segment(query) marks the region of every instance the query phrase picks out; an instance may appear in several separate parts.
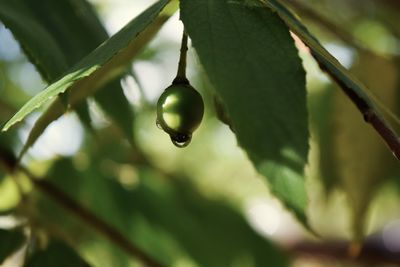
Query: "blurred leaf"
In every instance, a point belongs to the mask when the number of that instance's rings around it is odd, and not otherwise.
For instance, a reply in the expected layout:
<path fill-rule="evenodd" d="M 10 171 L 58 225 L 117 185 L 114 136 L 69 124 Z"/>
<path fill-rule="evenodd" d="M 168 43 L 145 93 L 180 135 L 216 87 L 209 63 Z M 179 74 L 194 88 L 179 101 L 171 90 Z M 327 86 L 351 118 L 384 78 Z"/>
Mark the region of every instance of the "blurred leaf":
<path fill-rule="evenodd" d="M 63 0 L 55 2 L 51 0 L 43 0 L 39 6 L 35 0 L 17 0 L 27 7 L 36 21 L 41 24 L 42 28 L 50 34 L 56 42 L 62 53 L 68 66 L 60 73 L 54 73 L 51 77 L 50 82 L 60 77 L 67 69 L 75 64 L 104 41 L 108 38 L 108 34 L 97 17 L 95 12 L 86 0 Z M 45 67 L 45 72 L 51 72 L 52 70 Z M 45 56 L 50 57 L 51 53 Z"/>
<path fill-rule="evenodd" d="M 4 261 L 4 260 L 19 249 L 24 243 L 26 239 L 22 232 L 18 230 L 8 230 L 0 229 L 0 266 Z"/>
<path fill-rule="evenodd" d="M 79 119 L 87 129 L 88 130 L 91 132 L 95 129 L 93 129 L 92 121 L 90 115 L 89 107 L 87 102 L 82 102 L 74 108 L 77 114 Z M 29 148 L 28 146 L 27 150 Z"/>
<path fill-rule="evenodd" d="M 370 202 L 380 185 L 391 175 L 394 167 L 399 165 L 390 152 L 377 134 L 361 119 L 358 111 L 350 101 L 338 90 L 336 90 L 333 97 L 334 110 L 333 125 L 334 132 L 332 139 L 334 150 L 334 159 L 336 160 L 338 168 L 337 170 L 343 186 L 349 198 L 350 205 L 353 210 L 353 231 L 357 239 L 362 238 L 364 227 L 366 223 L 365 216 Z M 360 54 L 359 60 L 353 68 L 354 73 L 362 80 L 375 95 L 379 95 L 379 98 L 385 106 L 392 110 L 396 109 L 397 103 L 397 88 L 399 80 L 396 66 L 390 60 L 369 54 Z M 321 151 L 321 153 L 327 153 L 330 151 Z"/>
<path fill-rule="evenodd" d="M 318 155 L 319 157 L 320 177 L 324 187 L 325 191 L 329 193 L 339 181 L 338 166 L 334 158 L 334 151 L 335 147 L 331 137 L 336 134 L 339 130 L 332 125 L 334 124 L 333 117 L 335 116 L 334 109 L 333 98 L 336 88 L 330 86 L 321 91 L 315 92 L 310 95 L 309 102 L 310 119 L 318 144 L 320 152 Z"/>
<path fill-rule="evenodd" d="M 380 139 L 362 119 L 362 115 L 355 108 L 354 103 L 346 102 L 343 98 L 334 101 L 340 104 L 335 104 L 335 116 L 339 119 L 334 129 L 338 129 L 337 140 L 343 140 L 338 142 L 334 142 L 333 146 L 337 149 L 338 165 L 344 164 L 339 174 L 347 189 L 354 214 L 353 227 L 354 237 L 357 239 L 361 238 L 363 231 L 363 222 L 367 206 L 378 181 L 386 178 L 385 170 L 380 168 L 381 162 L 386 160 L 390 161 L 392 160 L 386 157 L 390 153 Z M 311 50 L 312 54 L 317 61 L 321 69 L 327 72 L 333 80 L 340 84 L 343 88 L 364 104 L 373 107 L 372 100 L 367 96 L 368 89 L 356 79 L 331 55 L 322 46 L 315 37 L 311 35 L 304 25 L 283 6 L 276 0 L 266 0 L 264 3 L 269 7 L 276 11 L 292 30 Z M 379 85 L 379 96 L 381 93 L 393 96 L 393 90 Z M 376 79 L 376 72 L 368 76 L 375 79 L 375 82 L 380 83 L 381 79 Z M 351 152 L 346 153 L 348 144 L 351 146 Z M 361 161 L 361 159 L 368 155 L 367 161 Z M 382 92 L 382 88 L 386 88 L 386 92 Z M 378 155 L 374 154 L 379 149 Z M 386 149 L 386 153 L 382 151 L 382 149 Z M 391 100 L 387 104 L 391 105 Z M 378 171 L 379 168 L 383 172 Z"/>
<path fill-rule="evenodd" d="M 106 90 L 100 90 L 95 94 L 95 98 L 97 102 L 109 116 L 121 129 L 129 141 L 133 138 L 133 124 L 134 120 L 131 109 L 130 105 L 123 92 L 120 81 L 119 77 L 106 84 Z"/>
<path fill-rule="evenodd" d="M 0 170 L 2 166 L 2 164 L 6 164 L 10 166 L 7 167 L 14 165 L 16 159 L 14 154 L 13 152 L 13 148 L 17 145 L 18 135 L 17 131 L 15 130 L 10 130 L 12 131 L 5 132 L 1 132 L 0 135 L 0 160 L 1 158 L 0 165 Z M 3 166 L 6 167 L 8 166 Z"/>
<path fill-rule="evenodd" d="M 320 169 L 322 180 L 327 190 L 331 190 L 336 186 L 340 185 L 347 194 L 349 203 L 352 210 L 352 230 L 355 239 L 361 239 L 363 236 L 369 204 L 381 184 L 390 178 L 396 171 L 398 164 L 377 134 L 360 117 L 359 112 L 341 91 L 330 86 L 317 96 L 310 108 L 319 145 Z M 370 89 L 373 94 L 378 95 L 381 102 L 389 109 L 395 110 L 397 105 L 397 88 L 399 84 L 399 77 L 395 64 L 391 60 L 367 53 L 360 53 L 358 58 L 352 70 Z"/>
<path fill-rule="evenodd" d="M 89 267 L 89 265 L 73 250 L 69 247 L 63 243 L 59 241 L 51 241 L 50 243 L 44 250 L 35 252 L 28 260 L 25 266 L 28 267 L 53 267 L 57 266 L 58 267 Z"/>
<path fill-rule="evenodd" d="M 31 38 L 29 30 L 21 31 L 18 30 L 18 22 L 11 20 L 5 21 L 7 26 L 12 30 L 17 38 L 24 40 L 23 46 L 29 48 L 25 50 L 29 57 L 50 83 L 55 80 L 65 72 L 67 68 L 72 66 L 108 38 L 107 33 L 89 4 L 84 0 L 64 0 L 56 2 L 47 0 L 39 6 L 35 1 L 29 0 L 19 0 L 12 3 L 12 7 L 15 12 L 23 13 L 21 9 L 23 8 L 38 25 L 53 41 L 58 48 L 57 53 L 62 54 L 64 61 L 52 62 L 58 66 L 46 65 L 47 58 L 52 58 L 57 56 L 52 54 L 53 50 L 49 50 L 47 54 L 42 54 L 36 49 L 42 49 L 47 46 L 46 39 L 42 39 L 42 46 L 35 46 L 36 40 Z M 101 104 L 105 112 L 109 114 L 111 118 L 115 120 L 129 139 L 132 137 L 132 129 L 133 117 L 131 113 L 130 106 L 122 91 L 121 85 L 115 81 L 113 84 L 109 83 L 99 96 L 95 95 L 95 97 Z M 85 103 L 80 103 L 77 107 L 78 114 L 82 121 L 90 128 L 90 119 L 87 107 Z M 53 115 L 48 117 L 47 122 L 57 118 Z M 30 138 L 32 144 L 35 140 L 35 136 Z M 37 131 L 36 135 L 40 135 L 43 130 Z M 41 123 L 40 127 L 45 127 L 48 125 Z M 61 108 L 64 113 L 66 108 Z M 55 113 L 50 110 L 49 113 Z"/>
<path fill-rule="evenodd" d="M 167 0 L 160 0 L 133 20 L 119 32 L 100 46 L 72 68 L 65 76 L 52 84 L 33 98 L 18 111 L 5 125 L 2 130 L 5 131 L 15 123 L 22 120 L 25 116 L 51 99 L 71 88 L 68 95 L 70 104 L 74 105 L 78 102 L 94 92 L 99 87 L 116 77 L 123 71 L 124 67 L 154 35 L 173 12 L 174 11 L 168 8 L 168 14 L 164 14 L 156 18 L 169 1 Z M 57 100 L 55 106 L 51 106 L 53 113 L 50 117 L 41 121 L 40 126 L 34 128 L 29 142 L 32 143 L 43 130 L 46 125 L 62 114 L 65 108 L 62 102 Z M 50 115 L 45 113 L 42 118 Z"/>
<path fill-rule="evenodd" d="M 31 11 L 35 13 L 37 19 L 42 23 L 44 28 L 51 33 L 63 52 L 70 68 L 108 38 L 108 34 L 97 17 L 95 12 L 86 0 L 64 0 L 55 2 L 51 0 L 45 0 L 39 7 L 35 0 L 22 0 L 28 5 Z M 129 103 L 125 97 L 118 79 L 105 85 L 103 89 L 98 92 L 95 97 L 105 111 L 117 124 L 124 132 L 127 138 L 132 138 L 132 130 L 133 116 L 132 116 Z M 86 122 L 90 122 L 87 106 L 81 103 L 77 108 L 81 119 Z M 63 73 L 60 73 L 51 80 L 58 78 Z"/>
<path fill-rule="evenodd" d="M 3 12 L 0 12 L 0 18 L 11 31 L 20 43 L 26 54 L 48 82 L 52 82 L 61 76 L 67 69 L 73 65 L 95 48 L 108 37 L 106 32 L 88 3 L 84 0 L 63 0 L 55 2 L 50 0 L 46 0 L 42 1 L 42 5 L 37 5 L 37 2 L 33 0 L 19 0 L 11 1 L 1 0 L 0 3 Z M 35 25 L 35 31 L 32 30 L 32 24 Z"/>
<path fill-rule="evenodd" d="M 22 1 L 16 0 L 15 1 L 1 0 L 0 3 L 0 20 L 11 30 L 30 60 L 37 67 L 39 71 L 46 80 L 50 81 L 65 71 L 68 66 L 66 59 L 56 41 L 53 37 L 37 20 L 30 10 Z"/>
<path fill-rule="evenodd" d="M 305 84 L 305 73 L 288 29 L 276 14 L 259 6 L 249 6 L 240 1 L 185 0 L 181 1 L 182 19 L 205 70 L 226 108 L 240 146 L 245 149 L 256 167 L 268 180 L 274 193 L 297 217 L 302 223 L 307 224 L 305 212 L 307 199 L 303 174 L 304 167 L 307 161 L 308 147 L 308 129 Z"/>
<path fill-rule="evenodd" d="M 289 266 L 285 255 L 269 242 L 255 233 L 246 222 L 243 216 L 223 201 L 204 197 L 185 178 L 179 179 L 161 177 L 154 171 L 147 168 L 136 169 L 128 165 L 121 165 L 109 159 L 101 159 L 94 154 L 92 164 L 84 171 L 74 171 L 74 165 L 67 159 L 57 161 L 48 176 L 52 182 L 89 208 L 99 216 L 122 232 L 138 246 L 167 266 L 171 266 L 183 258 L 190 258 L 200 266 L 216 267 L 225 266 L 263 266 L 267 263 L 274 267 Z M 119 182 L 130 173 L 121 169 L 131 169 L 131 179 L 139 181 L 128 187 L 123 187 Z M 47 219 L 64 224 L 64 219 L 68 214 L 62 216 L 58 213 L 51 214 L 47 209 Z M 49 205 L 43 201 L 41 205 Z"/>

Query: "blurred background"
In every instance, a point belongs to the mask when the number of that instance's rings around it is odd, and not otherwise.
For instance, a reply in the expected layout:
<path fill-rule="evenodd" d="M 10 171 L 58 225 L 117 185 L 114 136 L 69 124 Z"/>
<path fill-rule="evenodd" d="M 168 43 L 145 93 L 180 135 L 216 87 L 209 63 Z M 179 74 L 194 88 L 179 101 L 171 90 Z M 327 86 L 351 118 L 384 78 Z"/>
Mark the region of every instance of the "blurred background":
<path fill-rule="evenodd" d="M 206 103 L 206 116 L 191 143 L 186 149 L 179 149 L 172 145 L 169 136 L 155 126 L 155 104 L 162 91 L 170 85 L 176 73 L 181 35 L 183 27 L 177 12 L 166 24 L 157 36 L 129 68 L 130 75 L 124 76 L 120 83 L 134 113 L 134 149 L 94 100 L 89 99 L 89 111 L 95 132 L 84 126 L 74 112 L 69 112 L 50 125 L 24 158 L 23 163 L 39 175 L 46 176 L 98 215 L 135 240 L 146 250 L 174 267 L 219 266 L 227 257 L 231 258 L 231 266 L 258 266 L 248 253 L 259 241 L 249 241 L 237 231 L 256 232 L 258 236 L 273 241 L 283 248 L 302 247 L 302 253 L 289 253 L 293 259 L 292 266 L 393 266 L 385 263 L 364 263 L 327 255 L 318 249 L 307 252 L 308 245 L 316 241 L 270 193 L 265 178 L 258 175 L 245 154 L 238 146 L 234 135 L 227 126 L 217 119 L 209 84 L 194 50 L 189 48 L 188 77 L 194 87 L 200 91 Z M 370 127 L 363 122 L 361 115 L 318 67 L 306 47 L 293 35 L 306 71 L 311 133 L 311 148 L 306 174 L 309 199 L 308 215 L 315 230 L 324 239 L 315 246 L 321 248 L 350 240 L 362 232 L 372 236 L 371 242 L 383 249 L 398 255 L 400 251 L 399 167 L 384 144 Z M 286 2 L 328 51 L 366 85 L 377 106 L 397 130 L 400 122 L 394 118 L 399 109 L 400 69 L 400 2 L 393 0 L 347 0 L 291 1 Z M 39 243 L 49 235 L 63 239 L 75 247 L 92 266 L 140 266 L 78 221 L 70 217 L 42 195 L 34 191 L 28 181 L 21 177 L 23 188 L 19 188 L 8 175 L 0 173 L 0 213 L 17 210 L 17 214 L 27 216 Z M 0 123 L 4 122 L 28 100 L 46 87 L 46 83 L 24 55 L 18 43 L 4 26 L 0 23 Z M 155 1 L 144 0 L 90 0 L 109 34 L 114 34 L 133 18 Z M 8 135 L 15 151 L 19 151 L 40 112 L 31 116 Z M 0 216 L 0 227 L 8 227 L 15 222 L 15 215 Z M 1 266 L 18 266 L 18 255 Z M 234 256 L 214 247 L 235 251 Z M 217 223 L 221 228 L 212 229 Z"/>

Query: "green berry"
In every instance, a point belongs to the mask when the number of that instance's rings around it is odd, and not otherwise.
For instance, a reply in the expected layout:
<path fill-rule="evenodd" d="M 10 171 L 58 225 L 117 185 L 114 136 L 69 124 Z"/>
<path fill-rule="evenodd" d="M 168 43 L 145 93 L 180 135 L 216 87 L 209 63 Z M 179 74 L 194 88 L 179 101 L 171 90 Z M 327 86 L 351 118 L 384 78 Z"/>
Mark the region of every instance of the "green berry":
<path fill-rule="evenodd" d="M 202 120 L 204 112 L 204 104 L 201 96 L 191 85 L 184 83 L 177 84 L 174 84 L 167 88 L 165 90 L 160 97 L 157 104 L 157 125 L 170 135 L 172 142 L 179 147 L 184 147 L 190 143 L 192 134 L 199 126 Z"/>

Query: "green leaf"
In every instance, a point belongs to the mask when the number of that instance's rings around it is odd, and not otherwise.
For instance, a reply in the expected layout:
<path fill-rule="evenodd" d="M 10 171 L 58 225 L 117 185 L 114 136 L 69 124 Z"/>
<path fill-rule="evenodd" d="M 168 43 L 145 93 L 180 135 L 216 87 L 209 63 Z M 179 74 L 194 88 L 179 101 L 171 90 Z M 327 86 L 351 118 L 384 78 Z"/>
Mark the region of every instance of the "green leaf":
<path fill-rule="evenodd" d="M 303 173 L 308 153 L 308 133 L 305 82 L 305 73 L 293 41 L 286 26 L 275 13 L 258 5 L 248 5 L 249 1 L 181 0 L 181 15 L 187 31 L 192 40 L 201 62 L 210 80 L 227 110 L 229 116 L 240 146 L 245 149 L 257 170 L 267 178 L 274 194 L 306 225 L 305 211 L 307 202 Z"/>
<path fill-rule="evenodd" d="M 106 90 L 100 90 L 96 93 L 95 98 L 97 102 L 104 110 L 109 116 L 121 129 L 128 139 L 128 141 L 132 140 L 133 136 L 133 125 L 134 119 L 132 113 L 131 107 L 124 94 L 121 85 L 119 76 L 118 78 L 113 80 L 106 84 Z"/>
<path fill-rule="evenodd" d="M 120 31 L 101 45 L 76 65 L 63 77 L 49 86 L 43 91 L 34 97 L 19 110 L 4 126 L 2 131 L 6 131 L 13 125 L 24 118 L 34 110 L 58 95 L 65 92 L 67 89 L 71 89 L 68 96 L 70 104 L 74 105 L 91 94 L 100 87 L 123 72 L 124 68 L 138 52 L 154 35 L 168 18 L 174 10 L 168 9 L 168 13 L 158 16 L 162 9 L 168 4 L 169 0 L 160 0 L 133 20 Z M 57 116 L 53 114 L 53 119 Z"/>
<path fill-rule="evenodd" d="M 332 56 L 307 29 L 288 9 L 277 0 L 262 0 L 266 8 L 271 9 L 279 14 L 279 15 L 285 22 L 292 32 L 293 31 L 311 50 L 312 54 L 317 61 L 321 69 L 327 72 L 333 80 L 343 84 L 354 94 L 368 104 L 372 106 L 372 102 L 367 95 L 367 89 L 356 79 L 351 75 L 349 71 L 340 64 L 337 59 Z"/>
<path fill-rule="evenodd" d="M 15 1 L 0 1 L 0 6 L 4 5 L 18 14 L 25 14 L 23 18 L 19 17 L 12 17 L 7 20 L 7 14 L 0 13 L 0 18 L 13 33 L 20 42 L 27 55 L 48 82 L 52 82 L 62 75 L 69 67 L 71 67 L 108 38 L 108 34 L 97 17 L 91 6 L 84 0 L 62 0 L 55 2 L 51 0 L 44 0 L 41 5 L 37 5 L 36 1 L 28 0 L 17 0 Z M 112 84 L 107 84 L 101 94 L 95 94 L 95 99 L 100 102 L 102 107 L 117 123 L 121 127 L 128 138 L 132 138 L 133 117 L 131 113 L 129 101 L 123 96 L 122 88 L 117 81 Z M 31 31 L 27 28 L 19 29 L 20 20 L 28 18 L 35 22 L 47 38 L 35 39 L 37 35 L 31 36 Z M 84 102 L 77 105 L 76 109 L 82 121 L 89 127 L 91 123 L 86 103 Z M 45 53 L 41 53 L 48 44 L 48 39 L 51 39 L 57 49 L 48 49 Z M 50 61 L 53 65 L 47 63 L 50 59 L 63 57 L 61 61 L 55 62 Z M 40 124 L 41 127 L 45 128 L 48 124 Z M 41 131 L 35 131 L 41 133 L 45 129 L 41 129 Z M 41 45 L 35 45 L 41 41 Z"/>
<path fill-rule="evenodd" d="M 26 239 L 22 232 L 17 230 L 8 230 L 0 229 L 0 266 L 4 261 L 4 260 L 22 246 Z"/>
<path fill-rule="evenodd" d="M 39 71 L 46 80 L 50 81 L 65 71 L 68 67 L 65 57 L 62 52 L 56 41 L 50 33 L 46 31 L 31 12 L 31 10 L 21 1 L 16 1 L 0 0 L 0 20 L 10 29 L 33 64 L 35 64 Z"/>
<path fill-rule="evenodd" d="M 251 266 L 260 267 L 266 264 L 276 267 L 288 266 L 287 256 L 271 243 L 254 232 L 240 213 L 223 201 L 203 196 L 185 177 L 178 179 L 171 177 L 160 177 L 155 171 L 145 168 L 137 169 L 139 181 L 135 187 L 125 188 L 109 173 L 105 174 L 100 171 L 101 160 L 94 158 L 92 164 L 83 172 L 74 170 L 73 164 L 67 159 L 56 162 L 48 176 L 54 184 L 61 188 L 72 197 L 87 207 L 127 236 L 134 243 L 156 259 L 168 266 L 172 266 L 179 260 L 183 258 L 189 258 L 200 266 L 216 267 L 225 266 Z M 53 220 L 64 225 L 64 217 L 68 218 L 67 214 L 54 213 L 52 217 L 46 217 L 46 221 Z M 40 205 L 51 204 L 46 201 Z"/>
<path fill-rule="evenodd" d="M 75 251 L 65 244 L 59 241 L 51 241 L 50 243 L 44 250 L 35 252 L 28 261 L 25 266 L 28 267 L 55 267 L 53 266 L 62 267 L 90 267 Z"/>
<path fill-rule="evenodd" d="M 69 66 L 71 67 L 108 38 L 108 34 L 97 17 L 96 13 L 86 0 L 64 0 L 55 2 L 51 0 L 45 0 L 39 7 L 34 0 L 22 0 L 36 16 L 36 19 L 40 21 L 45 29 L 50 32 L 58 44 L 67 60 Z M 132 138 L 133 118 L 129 103 L 123 93 L 122 89 L 118 79 L 107 84 L 94 95 L 95 99 L 124 132 L 127 138 Z M 87 111 L 87 107 L 81 103 L 77 108 L 78 113 L 84 122 L 90 122 Z M 60 73 L 56 78 L 63 73 Z"/>
<path fill-rule="evenodd" d="M 37 1 L 27 0 L 18 0 L 12 1 L 0 0 L 0 20 L 9 28 L 20 43 L 26 54 L 42 75 L 46 81 L 51 82 L 60 77 L 68 68 L 72 66 L 94 49 L 108 37 L 106 32 L 88 3 L 84 0 L 61 0 L 56 3 L 50 0 L 44 0 L 41 5 L 37 5 Z M 32 30 L 32 23 L 36 29 Z"/>
<path fill-rule="evenodd" d="M 392 167 L 381 167 L 387 164 L 392 165 L 393 160 L 382 142 L 371 129 L 362 119 L 360 112 L 354 108 L 354 104 L 346 101 L 341 93 L 337 92 L 333 100 L 333 111 L 338 118 L 334 119 L 333 129 L 342 133 L 331 137 L 332 146 L 321 153 L 334 153 L 330 156 L 340 167 L 336 171 L 349 197 L 353 213 L 352 227 L 355 240 L 362 238 L 364 227 L 364 220 L 369 202 L 380 181 L 388 176 L 387 171 Z M 377 77 L 376 73 L 381 67 L 367 74 L 364 80 L 370 88 L 369 90 L 361 83 L 328 52 L 297 18 L 277 0 L 264 0 L 265 5 L 277 12 L 290 28 L 310 49 L 320 68 L 324 71 L 349 94 L 359 99 L 358 108 L 364 109 L 368 106 L 374 108 L 373 102 L 369 96 L 370 89 L 374 90 L 374 85 L 369 83 L 380 83 L 376 88 L 387 100 L 386 105 L 393 107 L 394 91 L 391 78 L 387 79 L 388 85 L 382 85 L 382 79 L 371 80 L 372 77 Z M 358 157 L 363 154 L 366 161 L 353 160 Z M 378 58 L 370 58 L 367 65 L 371 64 L 371 61 L 382 60 Z M 346 152 L 338 150 L 346 146 Z M 336 165 L 329 164 L 324 166 L 329 168 Z"/>
<path fill-rule="evenodd" d="M 318 144 L 319 152 L 319 165 L 320 179 L 323 184 L 325 192 L 330 193 L 335 187 L 340 179 L 338 173 L 338 165 L 334 157 L 335 146 L 332 140 L 333 135 L 337 134 L 338 130 L 333 127 L 335 114 L 334 109 L 333 99 L 336 89 L 331 84 L 330 86 L 320 91 L 310 94 L 309 101 L 310 123 L 315 134 L 315 138 Z"/>
<path fill-rule="evenodd" d="M 370 203 L 381 184 L 385 182 L 393 173 L 393 171 L 398 169 L 398 162 L 387 149 L 380 138 L 373 129 L 361 119 L 359 112 L 340 90 L 335 90 L 332 100 L 334 119 L 332 123 L 332 127 L 336 132 L 332 137 L 331 141 L 334 149 L 333 159 L 337 164 L 337 173 L 340 179 L 339 182 L 346 193 L 348 197 L 349 205 L 352 210 L 352 229 L 354 238 L 358 240 L 362 239 L 365 233 L 365 228 L 368 224 L 368 220 L 367 214 Z M 352 71 L 367 85 L 370 90 L 376 94 L 385 106 L 394 111 L 398 104 L 398 88 L 399 80 L 397 68 L 393 61 L 375 55 L 360 53 L 357 63 L 353 66 Z M 353 160 L 360 157 L 362 154 L 361 160 Z M 321 153 L 325 153 L 330 152 L 321 150 Z"/>

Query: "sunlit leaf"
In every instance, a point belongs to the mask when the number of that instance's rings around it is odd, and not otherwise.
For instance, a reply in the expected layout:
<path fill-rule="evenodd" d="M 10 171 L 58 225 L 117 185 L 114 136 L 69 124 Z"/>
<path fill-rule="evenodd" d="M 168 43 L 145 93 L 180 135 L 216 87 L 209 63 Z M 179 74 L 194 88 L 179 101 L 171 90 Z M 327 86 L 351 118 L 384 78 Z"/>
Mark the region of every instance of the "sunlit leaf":
<path fill-rule="evenodd" d="M 293 41 L 286 26 L 275 13 L 258 5 L 250 5 L 245 1 L 182 0 L 181 5 L 182 19 L 208 77 L 225 106 L 240 146 L 246 151 L 260 173 L 267 178 L 275 195 L 306 225 L 305 211 L 307 202 L 303 172 L 307 160 L 308 148 L 308 129 L 305 84 L 305 73 Z"/>
<path fill-rule="evenodd" d="M 323 150 L 322 153 L 333 153 L 333 155 L 323 155 L 338 163 L 329 163 L 323 167 L 337 166 L 337 176 L 344 185 L 349 196 L 350 204 L 353 210 L 353 234 L 357 240 L 363 236 L 365 215 L 367 211 L 368 204 L 380 180 L 385 179 L 390 168 L 383 167 L 386 163 L 391 164 L 390 153 L 378 136 L 363 120 L 362 115 L 348 99 L 340 92 L 336 92 L 332 109 L 334 122 L 331 129 L 336 132 L 331 136 L 335 141 L 329 145 L 331 149 Z M 276 11 L 289 27 L 311 50 L 312 54 L 317 61 L 322 70 L 326 71 L 333 79 L 361 101 L 373 107 L 372 101 L 366 92 L 376 91 L 386 99 L 385 104 L 393 108 L 394 95 L 393 78 L 388 76 L 385 80 L 390 85 L 383 86 L 380 79 L 376 79 L 376 70 L 366 75 L 364 81 L 369 86 L 369 90 L 361 83 L 330 54 L 295 16 L 276 0 L 264 0 L 265 5 Z M 377 86 L 369 82 L 381 83 Z M 328 182 L 332 184 L 333 180 Z"/>
<path fill-rule="evenodd" d="M 34 110 L 61 93 L 70 88 L 69 95 L 69 101 L 72 106 L 94 92 L 95 90 L 120 74 L 124 68 L 138 52 L 154 35 L 168 18 L 171 13 L 169 8 L 167 14 L 158 16 L 161 11 L 167 4 L 169 0 L 160 0 L 132 21 L 125 27 L 111 38 L 105 42 L 76 65 L 63 77 L 52 84 L 33 98 L 18 111 L 4 126 L 2 130 L 5 131 L 14 124 L 20 121 Z M 49 124 L 53 120 L 47 120 Z M 31 137 L 31 141 L 37 139 Z M 57 116 L 53 115 L 53 118 Z"/>
<path fill-rule="evenodd" d="M 0 0 L 0 19 L 5 25 L 11 29 L 14 35 L 19 42 L 29 58 L 35 65 L 44 78 L 49 81 L 55 78 L 65 71 L 68 67 L 66 59 L 56 40 L 53 37 L 37 20 L 35 16 L 28 7 L 21 1 L 14 1 Z M 42 49 L 44 44 L 46 44 L 46 49 Z"/>
<path fill-rule="evenodd" d="M 28 24 L 24 24 L 25 28 L 20 29 L 19 26 L 21 18 L 17 16 L 8 18 L 9 14 L 0 14 L 0 18 L 13 33 L 20 42 L 26 54 L 48 82 L 54 81 L 58 78 L 71 67 L 108 38 L 108 34 L 97 17 L 94 11 L 88 3 L 84 0 L 73 1 L 69 0 L 63 0 L 55 2 L 50 0 L 42 1 L 42 5 L 37 5 L 36 1 L 28 0 L 17 0 L 12 2 L 6 1 L 0 2 L 0 5 L 4 5 L 13 10 L 17 14 L 24 14 L 24 19 L 29 19 L 35 22 L 40 29 L 47 38 L 37 38 L 41 36 L 33 35 L 28 28 Z M 123 129 L 125 134 L 128 138 L 132 138 L 132 129 L 133 117 L 131 113 L 130 106 L 123 94 L 121 86 L 116 80 L 113 84 L 107 84 L 100 94 L 94 96 L 101 104 L 106 113 L 110 114 L 111 118 L 116 119 L 117 124 Z M 86 103 L 84 102 L 75 107 L 81 120 L 89 127 L 91 123 Z M 48 39 L 51 39 L 54 44 L 55 49 L 47 49 L 46 53 L 42 53 L 44 47 L 48 47 Z M 38 135 L 45 129 L 36 130 L 34 136 Z M 52 62 L 54 58 L 62 58 L 63 60 Z M 50 116 L 47 122 L 58 117 Z M 43 128 L 47 127 L 47 124 L 38 124 Z M 52 114 L 55 112 L 50 111 L 45 114 Z M 68 105 L 66 99 L 64 106 Z M 30 143 L 34 141 L 31 136 Z"/>

